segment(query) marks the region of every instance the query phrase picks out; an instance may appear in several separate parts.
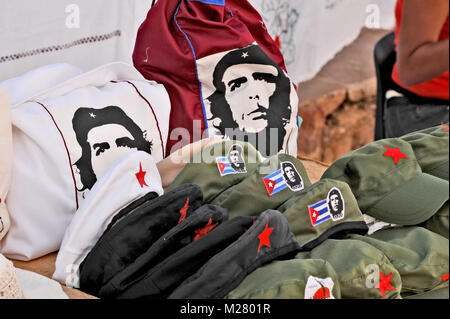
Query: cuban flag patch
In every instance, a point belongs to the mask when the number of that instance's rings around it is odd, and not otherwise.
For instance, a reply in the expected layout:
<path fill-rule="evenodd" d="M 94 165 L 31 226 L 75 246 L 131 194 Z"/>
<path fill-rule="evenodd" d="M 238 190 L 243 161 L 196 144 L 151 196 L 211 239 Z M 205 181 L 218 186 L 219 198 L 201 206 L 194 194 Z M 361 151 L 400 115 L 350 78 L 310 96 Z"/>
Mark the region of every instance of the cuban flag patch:
<path fill-rule="evenodd" d="M 219 172 L 221 176 L 225 176 L 227 175 L 241 173 L 233 169 L 233 168 L 226 157 L 219 157 L 221 158 L 216 158 L 216 161 L 218 166 Z"/>
<path fill-rule="evenodd" d="M 216 158 L 217 165 L 220 173 L 222 177 L 231 174 L 240 174 L 247 173 L 246 166 L 243 156 L 244 152 L 242 146 L 238 144 L 233 144 L 230 148 L 226 157 L 220 157 Z"/>
<path fill-rule="evenodd" d="M 264 183 L 269 196 L 270 197 L 282 191 L 288 187 L 286 182 L 283 176 L 283 173 L 281 169 L 263 178 Z"/>
<path fill-rule="evenodd" d="M 331 219 L 331 215 L 329 210 L 328 203 L 327 199 L 326 199 L 312 205 L 308 205 L 308 209 L 311 221 L 312 226 L 315 227 Z"/>
<path fill-rule="evenodd" d="M 236 172 L 231 166 L 227 158 L 225 157 L 219 157 L 221 158 L 217 158 L 216 160 L 220 174 L 222 175 L 220 176 L 225 176 L 231 174 L 236 174 Z"/>
<path fill-rule="evenodd" d="M 270 197 L 282 191 L 287 188 L 295 192 L 300 191 L 304 189 L 304 185 L 303 180 L 301 176 L 292 162 L 281 162 L 281 168 L 273 173 L 263 178 L 264 183 L 269 196 Z"/>

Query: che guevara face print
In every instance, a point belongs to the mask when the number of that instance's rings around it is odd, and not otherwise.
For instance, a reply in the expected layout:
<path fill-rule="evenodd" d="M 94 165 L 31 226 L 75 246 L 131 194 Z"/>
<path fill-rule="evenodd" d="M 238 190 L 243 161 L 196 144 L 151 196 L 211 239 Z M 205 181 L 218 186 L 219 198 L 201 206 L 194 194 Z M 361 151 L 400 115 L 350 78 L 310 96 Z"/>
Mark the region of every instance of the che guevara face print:
<path fill-rule="evenodd" d="M 81 191 L 92 188 L 98 178 L 111 163 L 122 156 L 132 151 L 144 151 L 150 154 L 152 153 L 152 142 L 147 140 L 145 132 L 120 108 L 116 106 L 109 106 L 104 108 L 98 109 L 83 107 L 78 109 L 74 114 L 72 122 L 76 138 L 81 148 L 81 156 L 74 164 L 75 171 L 80 177 L 78 190 Z"/>
<path fill-rule="evenodd" d="M 283 176 L 289 188 L 294 191 L 302 190 L 304 188 L 303 181 L 300 175 L 297 171 L 294 165 L 290 162 L 282 162 L 281 166 L 283 172 Z"/>
<path fill-rule="evenodd" d="M 246 168 L 245 163 L 242 156 L 243 150 L 241 145 L 235 144 L 230 149 L 227 157 L 229 162 L 231 166 L 235 171 L 236 172 L 246 172 Z"/>
<path fill-rule="evenodd" d="M 335 188 L 332 188 L 328 194 L 327 199 L 329 211 L 334 222 L 335 221 L 340 220 L 344 218 L 345 210 L 345 203 L 341 192 L 338 188 L 334 187 Z"/>
<path fill-rule="evenodd" d="M 208 116 L 208 122 L 210 129 L 216 130 L 217 134 L 233 139 L 246 141 L 251 143 L 266 157 L 277 154 L 285 148 L 291 133 L 291 126 L 296 125 L 297 107 L 298 100 L 293 99 L 292 83 L 285 73 L 258 45 L 254 44 L 247 47 L 208 57 L 198 61 L 199 67 L 199 74 L 203 83 L 203 97 Z M 207 76 L 207 66 L 213 70 L 212 75 Z"/>

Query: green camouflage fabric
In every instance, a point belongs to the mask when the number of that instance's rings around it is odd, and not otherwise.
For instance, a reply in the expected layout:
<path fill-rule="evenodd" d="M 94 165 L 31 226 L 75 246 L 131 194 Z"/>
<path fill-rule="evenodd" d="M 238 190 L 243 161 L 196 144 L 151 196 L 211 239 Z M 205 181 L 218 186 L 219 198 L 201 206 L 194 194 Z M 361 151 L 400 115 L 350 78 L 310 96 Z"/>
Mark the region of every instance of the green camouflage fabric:
<path fill-rule="evenodd" d="M 230 219 L 237 216 L 257 216 L 266 210 L 271 209 L 275 210 L 294 195 L 311 185 L 305 168 L 301 161 L 291 156 L 284 154 L 279 154 L 268 159 L 261 163 L 243 180 L 239 183 L 225 190 L 216 197 L 211 203 L 225 208 L 229 211 Z"/>
<path fill-rule="evenodd" d="M 313 248 L 330 237 L 337 238 L 341 235 L 352 232 L 364 235 L 367 233 L 368 229 L 355 197 L 352 193 L 350 187 L 345 183 L 341 181 L 324 179 L 306 188 L 281 205 L 278 210 L 283 213 L 290 225 L 291 230 L 295 236 L 300 245 L 302 250 L 309 250 Z"/>
<path fill-rule="evenodd" d="M 402 285 L 401 292 L 401 297 L 424 293 L 438 288 L 448 287 L 448 277 L 446 281 L 444 276 L 449 274 L 449 240 L 422 227 L 411 226 L 409 227 L 398 227 L 380 230 L 369 236 L 362 236 L 355 234 L 350 234 L 349 238 L 364 242 L 376 248 L 386 256 L 398 272 L 401 278 Z"/>
<path fill-rule="evenodd" d="M 449 203 L 447 202 L 437 213 L 428 220 L 422 224 L 419 226 L 421 226 L 444 237 L 448 239 L 449 237 Z"/>
<path fill-rule="evenodd" d="M 340 299 L 341 296 L 338 276 L 331 265 L 326 261 L 319 259 L 292 259 L 284 261 L 274 261 L 257 269 L 247 276 L 241 284 L 227 295 L 225 299 Z"/>
<path fill-rule="evenodd" d="M 409 143 L 413 149 L 417 160 L 423 172 L 449 181 L 449 133 L 443 125 L 438 126 L 405 135 L 401 139 Z"/>
<path fill-rule="evenodd" d="M 422 172 L 411 145 L 407 141 L 396 139 L 386 139 L 370 143 L 363 147 L 347 154 L 337 160 L 324 172 L 322 179 L 327 178 L 340 180 L 345 182 L 349 185 L 358 201 L 358 205 L 363 213 L 385 222 L 400 225 L 417 225 L 431 218 L 449 199 L 449 186 L 448 181 L 439 178 Z"/>
<path fill-rule="evenodd" d="M 401 299 L 400 293 L 402 289 L 402 283 L 400 274 L 387 257 L 377 248 L 363 241 L 354 239 L 329 239 L 309 252 L 302 252 L 298 254 L 296 258 L 301 259 L 320 259 L 325 260 L 331 264 L 337 275 L 342 299 Z"/>
<path fill-rule="evenodd" d="M 206 147 L 203 151 L 197 153 L 192 156 L 190 161 L 177 176 L 166 191 L 170 191 L 179 186 L 185 184 L 196 184 L 201 188 L 204 195 L 204 202 L 209 203 L 219 194 L 230 187 L 236 185 L 249 176 L 261 162 L 260 154 L 251 144 L 237 141 L 226 141 Z M 235 158 L 234 167 L 229 163 Z"/>

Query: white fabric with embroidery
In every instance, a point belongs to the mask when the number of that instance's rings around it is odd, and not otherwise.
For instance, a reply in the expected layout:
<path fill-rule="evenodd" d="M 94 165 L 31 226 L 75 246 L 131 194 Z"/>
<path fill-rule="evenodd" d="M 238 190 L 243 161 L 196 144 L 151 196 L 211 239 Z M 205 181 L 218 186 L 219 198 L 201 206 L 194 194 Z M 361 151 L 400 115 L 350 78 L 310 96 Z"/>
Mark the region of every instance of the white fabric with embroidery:
<path fill-rule="evenodd" d="M 17 76 L 32 69 L 53 63 L 65 62 L 70 63 L 84 70 L 88 70 L 115 61 L 119 61 L 132 64 L 132 54 L 138 28 L 144 19 L 151 4 L 150 0 L 79 0 L 75 1 L 47 0 L 18 0 L 12 1 L 0 0 L 0 56 L 0 81 Z"/>

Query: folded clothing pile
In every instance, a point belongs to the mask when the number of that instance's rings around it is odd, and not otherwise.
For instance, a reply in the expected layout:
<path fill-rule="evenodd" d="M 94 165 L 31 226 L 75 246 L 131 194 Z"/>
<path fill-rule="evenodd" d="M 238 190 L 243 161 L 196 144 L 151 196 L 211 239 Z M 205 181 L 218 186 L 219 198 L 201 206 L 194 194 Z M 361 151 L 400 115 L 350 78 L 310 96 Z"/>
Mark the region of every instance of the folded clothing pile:
<path fill-rule="evenodd" d="M 331 165 L 318 182 L 312 184 L 301 161 L 286 154 L 279 154 L 264 160 L 250 143 L 235 141 L 222 141 L 206 147 L 191 158 L 167 189 L 163 191 L 161 175 L 165 171 L 159 169 L 152 155 L 139 151 L 122 156 L 107 169 L 84 198 L 65 232 L 57 258 L 53 279 L 102 298 L 174 298 L 299 298 L 318 299 L 341 298 L 421 298 L 448 296 L 448 135 L 441 126 L 396 139 L 377 141 L 344 156 Z"/>
<path fill-rule="evenodd" d="M 295 258 L 274 261 L 258 268 L 246 277 L 239 286 L 232 290 L 224 298 L 448 298 L 449 243 L 448 202 L 449 197 L 448 168 L 449 137 L 443 125 L 406 135 L 401 138 L 376 141 L 346 155 L 334 162 L 317 183 L 311 185 L 301 163 L 284 155 L 277 155 L 263 162 L 259 160 L 249 162 L 249 147 L 235 147 L 231 141 L 222 144 L 223 151 L 229 150 L 229 156 L 215 157 L 211 163 L 201 162 L 187 164 L 168 189 L 187 182 L 197 184 L 208 193 L 208 202 L 227 208 L 230 216 L 259 216 L 264 209 L 275 209 L 283 213 L 300 247 L 300 251 Z M 233 153 L 239 149 L 237 159 L 233 160 Z M 182 298 L 190 295 L 173 294 Z"/>
<path fill-rule="evenodd" d="M 186 286 L 184 290 L 205 294 L 212 292 L 221 297 L 237 286 L 247 274 L 260 265 L 289 254 L 293 256 L 299 251 L 299 246 L 284 216 L 276 211 L 267 211 L 257 219 L 245 215 L 228 220 L 227 210 L 215 205 L 203 204 L 203 195 L 200 187 L 192 184 L 184 184 L 162 194 L 156 169 L 144 161 L 147 154 L 138 152 L 121 159 L 99 180 L 76 213 L 66 232 L 61 248 L 58 254 L 53 278 L 89 293 L 104 298 L 156 298 L 167 297 L 176 289 Z M 119 194 L 119 190 L 129 182 L 136 182 L 136 177 L 125 173 L 132 168 L 137 159 L 142 163 L 143 171 L 154 172 L 152 178 L 146 179 L 150 192 L 136 199 L 131 192 Z M 208 290 L 192 288 L 200 282 L 209 281 L 215 269 L 228 269 Z"/>
<path fill-rule="evenodd" d="M 11 259 L 30 260 L 58 250 L 66 229 L 72 218 L 96 183 L 114 162 L 127 154 L 139 151 L 151 155 L 157 162 L 165 157 L 165 145 L 167 140 L 170 111 L 170 102 L 166 91 L 162 85 L 144 79 L 140 73 L 131 66 L 123 63 L 112 63 L 84 73 L 67 64 L 48 65 L 31 71 L 21 76 L 1 82 L 0 86 L 7 89 L 11 99 L 12 157 L 10 172 L 13 177 L 9 186 L 6 201 L 11 221 L 9 231 L 0 242 L 0 252 Z M 3 197 L 3 180 L 0 185 Z M 139 162 L 135 168 L 139 173 Z"/>

